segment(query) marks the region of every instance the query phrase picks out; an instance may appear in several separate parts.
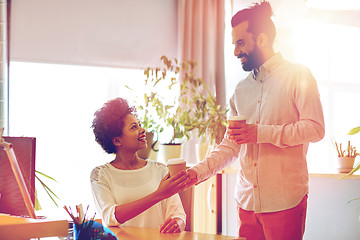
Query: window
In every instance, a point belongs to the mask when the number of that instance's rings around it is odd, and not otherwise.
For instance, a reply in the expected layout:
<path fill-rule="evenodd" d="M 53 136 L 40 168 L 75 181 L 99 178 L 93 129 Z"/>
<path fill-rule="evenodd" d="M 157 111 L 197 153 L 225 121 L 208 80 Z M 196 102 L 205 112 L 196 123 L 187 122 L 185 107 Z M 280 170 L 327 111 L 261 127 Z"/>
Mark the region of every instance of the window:
<path fill-rule="evenodd" d="M 360 126 L 360 103 L 359 99 L 360 85 L 359 77 L 357 76 L 358 58 L 360 54 L 360 50 L 357 46 L 360 41 L 360 28 L 319 22 L 306 20 L 299 20 L 293 30 L 277 28 L 277 38 L 275 41 L 275 50 L 280 51 L 285 58 L 291 61 L 301 63 L 308 66 L 317 80 L 318 85 L 324 112 L 326 133 L 324 139 L 319 142 L 310 144 L 307 158 L 309 171 L 313 173 L 336 173 L 336 158 L 337 154 L 335 149 L 332 145 L 332 140 L 346 144 L 349 139 L 353 145 L 360 147 L 360 134 L 352 136 L 346 134 L 354 127 Z M 226 16 L 225 43 L 225 53 L 226 95 L 228 100 L 231 96 L 234 88 L 239 81 L 249 75 L 241 69 L 241 64 L 233 55 L 233 48 L 231 37 L 230 14 Z M 231 12 L 230 9 L 225 9 L 227 14 Z"/>
<path fill-rule="evenodd" d="M 331 142 L 335 140 L 346 145 L 349 139 L 353 145 L 360 147 L 359 135 L 349 136 L 347 134 L 352 128 L 360 125 L 360 111 L 356 110 L 360 108 L 359 94 L 360 90 L 360 83 L 357 71 L 359 60 L 360 50 L 357 46 L 360 39 L 360 28 L 353 27 L 342 25 L 328 24 L 314 21 L 304 20 L 300 20 L 297 25 L 294 32 L 294 45 L 296 61 L 307 65 L 314 75 L 317 80 L 324 110 L 326 131 L 325 138 L 320 142 L 310 145 L 308 157 L 308 162 L 310 171 L 315 172 L 332 172 L 336 171 L 336 151 Z"/>
<path fill-rule="evenodd" d="M 61 207 L 66 204 L 74 206 L 81 203 L 85 206 L 89 204 L 95 211 L 91 194 L 89 180 L 91 170 L 96 166 L 100 165 L 112 160 L 113 156 L 106 154 L 95 141 L 91 126 L 94 112 L 98 109 L 107 101 L 116 97 L 124 97 L 132 101 L 137 94 L 136 89 L 130 92 L 124 85 L 143 80 L 143 71 L 135 69 L 123 69 L 96 67 L 89 67 L 73 65 L 62 65 L 21 62 L 10 62 L 10 128 L 10 136 L 27 136 L 36 137 L 37 144 L 36 159 L 36 169 L 56 179 L 58 183 L 48 183 L 60 199 L 59 208 L 54 205 L 38 184 L 37 187 L 41 206 L 48 217 L 69 217 Z"/>

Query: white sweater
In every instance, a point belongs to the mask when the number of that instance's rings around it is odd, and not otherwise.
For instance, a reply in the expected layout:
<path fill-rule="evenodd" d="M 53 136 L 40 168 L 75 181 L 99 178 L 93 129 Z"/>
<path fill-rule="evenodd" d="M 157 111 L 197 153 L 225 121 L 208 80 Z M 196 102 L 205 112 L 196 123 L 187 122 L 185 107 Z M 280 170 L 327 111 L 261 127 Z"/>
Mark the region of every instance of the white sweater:
<path fill-rule="evenodd" d="M 115 217 L 115 206 L 131 202 L 146 196 L 155 191 L 158 187 L 160 182 L 167 173 L 167 168 L 164 164 L 147 159 L 147 164 L 142 168 L 134 170 L 121 170 L 114 167 L 109 163 L 97 167 L 92 170 L 91 177 L 91 186 L 92 192 L 97 209 L 101 216 L 104 226 L 120 226 Z M 186 216 L 179 195 L 176 194 L 171 197 L 161 201 L 135 217 L 120 225 L 123 226 L 132 226 L 158 228 L 163 224 L 166 219 L 170 217 L 175 218 L 180 218 L 186 223 Z"/>

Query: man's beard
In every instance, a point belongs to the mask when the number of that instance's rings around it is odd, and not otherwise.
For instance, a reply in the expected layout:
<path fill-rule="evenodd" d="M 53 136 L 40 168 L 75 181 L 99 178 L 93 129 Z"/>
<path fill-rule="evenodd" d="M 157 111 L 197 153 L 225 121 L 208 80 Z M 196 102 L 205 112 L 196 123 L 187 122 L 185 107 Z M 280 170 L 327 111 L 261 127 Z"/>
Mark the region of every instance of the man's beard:
<path fill-rule="evenodd" d="M 245 57 L 246 57 L 246 61 L 242 62 L 242 66 L 244 71 L 251 71 L 256 68 L 259 68 L 262 64 L 263 63 L 262 59 L 263 59 L 260 49 L 255 45 L 254 49 L 248 54 L 242 54 L 238 55 L 238 58 Z"/>

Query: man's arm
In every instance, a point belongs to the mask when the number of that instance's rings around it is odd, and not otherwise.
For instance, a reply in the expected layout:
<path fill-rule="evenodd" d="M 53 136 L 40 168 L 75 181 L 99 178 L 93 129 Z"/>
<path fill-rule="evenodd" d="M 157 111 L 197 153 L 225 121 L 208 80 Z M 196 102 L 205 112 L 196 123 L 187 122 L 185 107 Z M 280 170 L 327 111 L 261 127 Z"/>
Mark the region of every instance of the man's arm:
<path fill-rule="evenodd" d="M 206 180 L 215 175 L 220 171 L 228 166 L 236 159 L 237 159 L 240 148 L 240 145 L 238 145 L 226 137 L 224 137 L 223 141 L 202 161 L 196 165 L 191 168 L 191 171 L 188 170 L 188 174 L 191 174 L 190 179 L 188 176 L 188 182 L 189 180 L 194 184 L 198 184 Z M 196 175 L 193 173 L 196 172 Z"/>
<path fill-rule="evenodd" d="M 323 112 L 319 94 L 316 82 L 311 73 L 307 68 L 299 68 L 295 74 L 298 78 L 294 80 L 295 85 L 292 102 L 296 108 L 298 115 L 296 120 L 292 122 L 287 122 L 280 124 L 259 124 L 261 125 L 247 124 L 244 128 L 238 129 L 228 129 L 229 138 L 237 144 L 248 143 L 269 143 L 281 148 L 294 146 L 307 143 L 320 141 L 324 136 L 325 130 Z"/>

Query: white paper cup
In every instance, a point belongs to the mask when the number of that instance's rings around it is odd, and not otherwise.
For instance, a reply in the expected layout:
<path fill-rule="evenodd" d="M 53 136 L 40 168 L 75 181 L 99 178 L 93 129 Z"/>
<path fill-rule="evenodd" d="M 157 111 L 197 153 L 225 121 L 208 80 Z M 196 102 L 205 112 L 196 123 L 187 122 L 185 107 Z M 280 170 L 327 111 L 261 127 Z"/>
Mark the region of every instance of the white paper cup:
<path fill-rule="evenodd" d="M 179 172 L 186 169 L 186 161 L 182 158 L 171 158 L 173 159 L 168 159 L 167 164 L 169 170 L 170 176 L 174 176 L 175 175 Z"/>
<path fill-rule="evenodd" d="M 228 118 L 228 124 L 230 129 L 237 128 L 241 128 L 245 123 L 246 125 L 246 118 L 242 116 L 232 116 Z"/>

